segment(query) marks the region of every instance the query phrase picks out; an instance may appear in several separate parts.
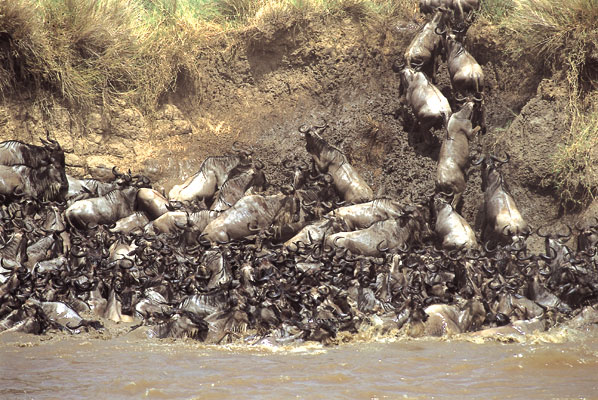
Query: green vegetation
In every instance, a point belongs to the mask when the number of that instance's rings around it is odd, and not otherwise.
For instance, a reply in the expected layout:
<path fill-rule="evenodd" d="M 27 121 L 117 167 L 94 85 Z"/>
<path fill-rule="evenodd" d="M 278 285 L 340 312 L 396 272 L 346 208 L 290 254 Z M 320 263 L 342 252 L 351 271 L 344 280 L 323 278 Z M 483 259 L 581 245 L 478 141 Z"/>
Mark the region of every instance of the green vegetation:
<path fill-rule="evenodd" d="M 484 18 L 493 23 L 499 23 L 507 17 L 514 7 L 514 0 L 485 0 L 481 2 L 480 13 Z"/>
<path fill-rule="evenodd" d="M 546 182 L 556 187 L 563 201 L 581 204 L 596 196 L 598 191 L 598 109 L 596 105 L 596 96 L 591 93 L 598 89 L 595 73 L 593 77 L 590 71 L 597 71 L 598 65 L 598 0 L 484 0 L 480 13 L 483 19 L 499 27 L 507 39 L 507 48 L 514 56 L 534 60 L 538 66 L 544 68 L 550 73 L 562 72 L 569 92 L 568 110 L 570 117 L 570 128 L 552 159 L 553 169 L 553 176 L 547 177 Z"/>
<path fill-rule="evenodd" d="M 244 29 L 275 24 L 287 24 L 306 19 L 311 15 L 346 16 L 363 19 L 373 15 L 400 16 L 412 15 L 417 11 L 416 0 L 131 0 L 0 0 L 0 40 L 8 44 L 5 62 L 0 63 L 0 97 L 25 90 L 39 97 L 42 88 L 56 95 L 71 107 L 85 109 L 93 105 L 106 105 L 118 97 L 126 96 L 146 111 L 154 110 L 162 94 L 173 89 L 181 76 L 186 77 L 186 83 L 199 84 L 202 71 L 197 70 L 195 59 L 211 37 L 235 29 Z"/>
<path fill-rule="evenodd" d="M 595 77 L 589 76 L 589 71 L 597 68 L 598 57 L 590 58 L 590 54 L 597 51 L 598 35 L 598 0 L 490 0 L 485 8 L 490 13 L 488 18 L 507 31 L 512 37 L 509 48 L 512 52 L 523 57 L 530 54 L 538 60 L 542 60 L 544 67 L 554 72 L 564 71 L 569 92 L 570 130 L 553 159 L 554 174 L 552 182 L 559 190 L 562 200 L 582 203 L 595 196 L 598 185 L 598 111 L 594 101 L 589 100 L 588 93 L 596 89 Z"/>
<path fill-rule="evenodd" d="M 560 145 L 553 159 L 554 176 L 552 180 L 558 191 L 562 200 L 582 205 L 587 200 L 598 196 L 598 105 L 594 104 L 587 109 L 582 111 L 575 109 L 573 114 L 571 127 L 564 143 Z"/>

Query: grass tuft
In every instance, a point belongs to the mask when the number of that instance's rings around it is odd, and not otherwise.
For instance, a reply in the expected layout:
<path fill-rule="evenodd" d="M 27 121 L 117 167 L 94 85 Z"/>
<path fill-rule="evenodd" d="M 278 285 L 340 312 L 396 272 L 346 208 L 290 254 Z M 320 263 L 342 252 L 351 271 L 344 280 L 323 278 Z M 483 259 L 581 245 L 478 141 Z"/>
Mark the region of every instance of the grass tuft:
<path fill-rule="evenodd" d="M 364 32 L 388 32 L 400 20 L 417 20 L 419 16 L 418 0 L 0 0 L 0 97 L 24 94 L 33 96 L 37 103 L 52 104 L 57 100 L 74 109 L 85 110 L 100 106 L 104 109 L 120 99 L 126 100 L 146 113 L 154 111 L 166 95 L 183 87 L 197 103 L 201 103 L 204 82 L 209 79 L 196 61 L 213 47 L 212 37 L 217 35 L 226 42 L 230 30 L 246 30 L 253 33 L 247 37 L 268 38 L 255 33 L 288 29 L 299 22 L 328 17 L 329 23 L 348 18 L 358 21 L 365 27 Z M 553 183 L 567 199 L 582 194 L 595 196 L 597 186 L 598 110 L 587 98 L 589 92 L 597 88 L 591 77 L 598 68 L 595 55 L 598 47 L 598 0 L 484 0 L 479 15 L 491 24 L 498 25 L 509 39 L 511 52 L 540 60 L 548 70 L 564 70 L 569 88 L 569 109 L 572 125 L 555 157 Z"/>
<path fill-rule="evenodd" d="M 552 160 L 554 175 L 548 179 L 557 188 L 562 201 L 580 204 L 595 196 L 598 188 L 598 109 L 595 105 L 595 101 L 589 101 L 587 96 L 592 94 L 592 85 L 587 85 L 588 71 L 596 67 L 596 60 L 590 57 L 598 42 L 598 0 L 510 0 L 503 2 L 496 0 L 489 0 L 485 8 L 489 14 L 488 19 L 497 23 L 511 35 L 509 48 L 515 55 L 539 60 L 548 71 L 564 71 L 569 93 L 567 110 L 571 124 L 567 133 Z"/>
<path fill-rule="evenodd" d="M 487 20 L 493 23 L 497 24 L 505 20 L 509 16 L 513 9 L 515 5 L 513 0 L 485 0 L 481 2 L 479 14 Z"/>
<path fill-rule="evenodd" d="M 582 111 L 577 107 L 574 112 L 570 129 L 564 143 L 559 146 L 552 160 L 554 173 L 552 179 L 553 184 L 557 189 L 561 199 L 566 202 L 581 205 L 594 198 L 598 195 L 598 106 L 597 99 L 588 102 L 588 109 Z"/>
<path fill-rule="evenodd" d="M 587 55 L 598 41 L 598 2 L 594 0 L 513 0 L 514 6 L 512 11 L 502 21 L 502 26 L 511 31 L 518 39 L 512 49 L 520 53 L 533 54 L 544 60 L 548 66 L 558 69 L 564 66 L 573 74 L 572 79 L 579 79 L 578 75 L 583 69 L 587 60 Z M 575 82 L 570 82 L 575 90 Z"/>

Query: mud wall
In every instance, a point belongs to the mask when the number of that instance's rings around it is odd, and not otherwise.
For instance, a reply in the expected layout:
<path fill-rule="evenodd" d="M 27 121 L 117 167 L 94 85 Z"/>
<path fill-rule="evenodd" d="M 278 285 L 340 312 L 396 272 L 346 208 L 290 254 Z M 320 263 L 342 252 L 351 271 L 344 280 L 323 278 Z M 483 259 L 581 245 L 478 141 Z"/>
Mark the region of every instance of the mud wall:
<path fill-rule="evenodd" d="M 266 165 L 266 173 L 271 183 L 280 184 L 288 182 L 281 164 L 286 159 L 309 160 L 298 126 L 326 119 L 330 126 L 324 137 L 345 152 L 377 193 L 408 201 L 422 198 L 434 185 L 438 149 L 419 149 L 411 145 L 408 134 L 410 118 L 398 118 L 398 78 L 391 65 L 404 50 L 418 27 L 417 22 L 400 22 L 365 28 L 357 20 L 339 20 L 290 23 L 268 32 L 248 30 L 217 39 L 203 50 L 197 62 L 204 74 L 200 92 L 192 90 L 182 70 L 174 91 L 163 96 L 163 103 L 156 113 L 144 114 L 133 105 L 123 101 L 86 112 L 66 109 L 57 101 L 40 102 L 38 98 L 52 98 L 51 94 L 33 99 L 18 97 L 6 99 L 0 107 L 0 140 L 17 139 L 35 143 L 48 130 L 51 136 L 56 137 L 67 152 L 68 172 L 76 176 L 110 177 L 112 165 L 148 175 L 156 188 L 166 190 L 195 172 L 204 157 L 228 152 L 234 140 L 253 146 L 255 153 Z M 486 76 L 485 104 L 487 111 L 488 133 L 472 144 L 473 157 L 487 151 L 508 151 L 512 161 L 505 169 L 506 179 L 524 215 L 533 226 L 574 221 L 575 216 L 562 216 L 553 191 L 544 185 L 546 175 L 550 173 L 547 162 L 565 128 L 561 113 L 564 95 L 556 82 L 529 63 L 515 62 L 504 50 L 499 31 L 489 25 L 476 24 L 469 30 L 467 47 L 481 64 Z M 463 215 L 480 232 L 482 201 L 479 170 L 473 168 L 470 174 Z M 444 65 L 438 78 L 438 87 L 450 98 L 450 83 Z"/>

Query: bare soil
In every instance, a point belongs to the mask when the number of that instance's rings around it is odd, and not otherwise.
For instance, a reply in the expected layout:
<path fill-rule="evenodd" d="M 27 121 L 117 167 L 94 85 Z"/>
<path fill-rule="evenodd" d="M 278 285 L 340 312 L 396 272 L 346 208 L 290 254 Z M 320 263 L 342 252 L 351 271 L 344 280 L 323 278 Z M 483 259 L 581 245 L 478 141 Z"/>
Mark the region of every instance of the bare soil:
<path fill-rule="evenodd" d="M 37 98 L 8 98 L 0 106 L 0 140 L 16 139 L 37 143 L 47 127 L 67 151 L 68 172 L 77 176 L 110 177 L 112 165 L 148 175 L 156 188 L 166 190 L 193 174 L 206 156 L 227 153 L 235 141 L 252 146 L 256 156 L 266 164 L 266 174 L 271 184 L 289 183 L 282 164 L 286 160 L 309 160 L 298 126 L 327 120 L 329 127 L 324 133 L 326 139 L 343 150 L 376 193 L 408 202 L 424 198 L 427 191 L 433 188 L 439 147 L 420 150 L 409 143 L 410 118 L 396 118 L 392 114 L 401 107 L 398 100 L 399 79 L 391 67 L 413 37 L 420 21 L 398 21 L 366 27 L 354 19 L 329 19 L 289 22 L 264 32 L 254 28 L 217 37 L 203 48 L 197 63 L 205 75 L 198 91 L 193 88 L 185 71 L 179 73 L 175 91 L 164 95 L 158 112 L 147 116 L 125 100 L 85 114 L 66 109 L 56 102 L 42 102 Z M 504 44 L 497 28 L 478 22 L 469 31 L 466 45 L 482 66 L 486 77 L 485 103 L 487 114 L 488 133 L 472 144 L 472 156 L 476 157 L 485 152 L 510 153 L 511 161 L 504 169 L 505 178 L 525 218 L 535 227 L 577 221 L 578 215 L 565 215 L 558 205 L 556 193 L 544 184 L 551 171 L 548 161 L 566 128 L 564 110 L 566 89 L 531 61 L 516 60 L 504 51 Z M 483 201 L 479 170 L 472 167 L 462 214 L 479 233 L 482 219 L 481 206 Z M 451 90 L 445 66 L 437 77 L 439 89 L 450 98 Z M 593 206 L 581 215 L 586 219 L 597 212 Z"/>

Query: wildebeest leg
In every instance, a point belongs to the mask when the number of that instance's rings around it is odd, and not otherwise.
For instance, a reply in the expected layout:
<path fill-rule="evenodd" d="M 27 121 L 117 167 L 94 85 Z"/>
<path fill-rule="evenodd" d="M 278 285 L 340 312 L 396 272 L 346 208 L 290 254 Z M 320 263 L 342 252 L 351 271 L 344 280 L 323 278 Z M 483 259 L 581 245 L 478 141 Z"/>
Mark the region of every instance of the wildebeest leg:
<path fill-rule="evenodd" d="M 463 206 L 463 193 L 454 194 L 452 202 L 451 200 L 451 205 L 456 212 L 460 214 Z"/>
<path fill-rule="evenodd" d="M 431 59 L 432 64 L 431 69 L 431 73 L 430 77 L 433 84 L 437 84 L 437 74 L 438 70 L 439 60 L 438 61 L 439 56 L 440 55 L 436 54 L 432 56 L 432 61 Z"/>
<path fill-rule="evenodd" d="M 408 143 L 409 145 L 414 147 L 421 142 L 421 124 L 415 117 L 411 122 L 409 129 L 407 131 L 408 139 Z"/>
<path fill-rule="evenodd" d="M 420 142 L 423 142 L 424 146 L 425 146 L 423 150 L 431 150 L 438 146 L 438 140 L 432 131 L 434 124 L 426 123 L 428 124 L 420 124 L 419 134 L 420 138 Z"/>
<path fill-rule="evenodd" d="M 479 125 L 481 129 L 481 133 L 484 134 L 486 134 L 487 130 L 486 119 L 486 109 L 484 105 L 485 104 L 482 104 L 480 114 L 480 118 Z"/>

